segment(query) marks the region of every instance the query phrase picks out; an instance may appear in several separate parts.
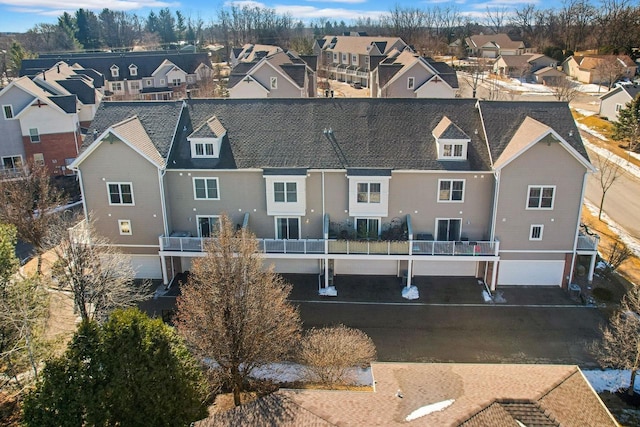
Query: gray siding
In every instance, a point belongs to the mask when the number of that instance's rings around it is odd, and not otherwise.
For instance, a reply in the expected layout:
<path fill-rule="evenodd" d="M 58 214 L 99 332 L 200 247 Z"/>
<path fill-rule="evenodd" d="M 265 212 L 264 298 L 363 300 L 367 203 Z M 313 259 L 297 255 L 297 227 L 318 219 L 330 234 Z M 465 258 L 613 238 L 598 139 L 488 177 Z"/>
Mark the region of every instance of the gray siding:
<path fill-rule="evenodd" d="M 395 80 L 384 89 L 384 97 L 388 97 L 393 98 L 397 97 L 404 98 L 411 98 L 416 97 L 415 89 L 419 87 L 433 75 L 423 66 L 416 62 L 413 66 L 406 70 L 401 74 L 394 76 Z M 408 89 L 407 86 L 409 77 L 414 77 L 414 85 L 413 89 Z"/>
<path fill-rule="evenodd" d="M 601 101 L 599 115 L 606 118 L 611 121 L 617 121 L 620 114 L 616 110 L 616 105 L 621 104 L 623 109 L 631 100 L 629 94 L 623 90 L 620 90 L 619 92 L 609 96 Z"/>
<path fill-rule="evenodd" d="M 547 137 L 550 141 L 549 146 L 544 139 L 506 166 L 501 172 L 496 225 L 496 236 L 500 241 L 500 250 L 556 250 L 571 251 L 573 247 L 578 218 L 581 207 L 581 201 L 583 179 L 586 168 L 581 164 L 559 143 Z M 556 185 L 553 210 L 534 210 L 526 209 L 529 185 Z M 544 224 L 542 241 L 529 241 L 529 234 L 531 224 Z"/>
<path fill-rule="evenodd" d="M 159 245 L 158 237 L 164 233 L 162 209 L 157 168 L 138 154 L 127 145 L 116 140 L 112 144 L 104 142 L 87 158 L 80 165 L 83 181 L 85 200 L 88 212 L 95 218 L 98 233 L 108 238 L 115 244 L 130 245 Z M 134 200 L 135 206 L 119 205 L 109 205 L 107 182 L 131 182 L 133 187 Z M 118 219 L 127 219 L 131 221 L 132 235 L 119 235 Z"/>
<path fill-rule="evenodd" d="M 268 89 L 270 98 L 300 98 L 300 88 L 298 88 L 294 85 L 283 75 L 275 70 L 270 66 L 264 65 L 255 71 L 252 76 Z M 277 77 L 277 89 L 271 89 L 270 84 L 270 77 Z"/>

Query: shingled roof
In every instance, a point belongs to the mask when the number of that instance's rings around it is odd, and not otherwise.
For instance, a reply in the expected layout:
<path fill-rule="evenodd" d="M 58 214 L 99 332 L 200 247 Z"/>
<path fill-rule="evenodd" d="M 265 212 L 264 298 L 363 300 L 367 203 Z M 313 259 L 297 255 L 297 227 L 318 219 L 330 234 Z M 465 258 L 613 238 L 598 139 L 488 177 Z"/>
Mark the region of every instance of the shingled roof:
<path fill-rule="evenodd" d="M 168 163 L 170 168 L 295 168 L 365 168 L 455 170 L 490 170 L 489 158 L 481 132 L 475 134 L 474 130 L 482 128 L 474 99 L 377 99 L 354 98 L 350 99 L 250 99 L 188 100 L 189 128 L 175 144 Z M 435 140 L 431 133 L 445 114 L 471 137 L 468 150 L 468 161 L 448 162 L 438 160 Z M 217 117 L 228 132 L 223 141 L 220 159 L 192 159 L 185 137 L 213 116 Z"/>
<path fill-rule="evenodd" d="M 136 116 L 146 131 L 152 143 L 163 158 L 167 157 L 173 137 L 179 122 L 183 102 L 143 101 L 129 101 L 127 102 L 102 102 L 97 112 L 82 146 L 87 147 L 99 136 L 110 127 L 132 117 Z"/>

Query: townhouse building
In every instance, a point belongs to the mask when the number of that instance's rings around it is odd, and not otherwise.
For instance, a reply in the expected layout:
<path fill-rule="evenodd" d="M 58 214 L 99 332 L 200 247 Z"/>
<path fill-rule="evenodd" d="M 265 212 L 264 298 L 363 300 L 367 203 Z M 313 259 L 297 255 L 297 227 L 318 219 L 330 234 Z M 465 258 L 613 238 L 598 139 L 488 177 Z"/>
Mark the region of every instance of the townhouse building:
<path fill-rule="evenodd" d="M 198 53 L 183 51 L 143 51 L 141 52 L 108 52 L 41 54 L 39 58 L 23 60 L 20 72 L 21 76 L 32 75 L 49 68 L 59 61 L 63 61 L 70 65 L 76 65 L 95 70 L 105 76 L 105 95 L 109 100 L 132 99 L 157 100 L 167 100 L 175 97 L 185 97 L 187 89 L 195 88 L 200 81 L 213 78 L 213 71 L 211 63 L 207 53 Z"/>
<path fill-rule="evenodd" d="M 71 67 L 62 62 L 30 78 L 25 76 L 14 80 L 0 92 L 0 104 L 2 108 L 2 116 L 0 120 L 0 133 L 4 136 L 0 142 L 0 156 L 2 160 L 0 167 L 0 177 L 9 177 L 20 175 L 28 162 L 38 163 L 46 166 L 53 176 L 72 174 L 68 166 L 78 154 L 82 144 L 81 127 L 86 127 L 91 122 L 102 99 L 102 79 L 95 71 Z"/>
<path fill-rule="evenodd" d="M 322 70 L 327 78 L 350 83 L 359 83 L 363 87 L 370 87 L 370 73 L 387 55 L 395 50 L 400 51 L 411 48 L 401 39 L 396 37 L 377 37 L 362 35 L 345 35 L 341 36 L 326 36 L 315 41 L 313 48 L 314 54 L 318 56 L 318 70 Z"/>
<path fill-rule="evenodd" d="M 513 40 L 507 33 L 499 33 L 495 34 L 481 34 L 475 35 L 465 38 L 464 43 L 468 55 L 473 57 L 492 58 L 498 58 L 499 56 L 520 55 L 527 53 L 532 53 L 532 49 L 528 47 L 522 40 Z M 457 41 L 450 45 L 450 47 L 460 46 L 461 42 Z"/>
<path fill-rule="evenodd" d="M 85 213 L 95 219 L 97 230 L 130 255 L 140 277 L 162 278 L 168 284 L 177 273 L 188 271 L 193 258 L 203 256 L 203 242 L 214 234 L 219 215 L 227 214 L 238 227 L 248 227 L 256 236 L 265 264 L 273 264 L 277 272 L 323 274 L 325 287 L 331 275 L 364 274 L 405 276 L 409 287 L 414 276 L 477 276 L 493 288 L 504 285 L 567 285 L 578 263 L 586 264 L 592 276 L 598 240 L 581 232 L 580 219 L 586 176 L 593 171 L 567 103 L 478 101 L 470 99 L 351 99 L 217 99 L 176 102 L 111 102 L 100 106 L 82 153 L 71 165 L 80 177 Z"/>
<path fill-rule="evenodd" d="M 231 71 L 227 87 L 230 98 L 303 98 L 316 97 L 317 93 L 316 64 L 316 56 L 300 56 L 290 51 L 286 52 L 279 50 L 272 54 L 251 56 L 251 60 L 245 59 L 245 55 L 241 56 L 243 60 L 238 62 Z"/>
<path fill-rule="evenodd" d="M 395 97 L 404 98 L 453 98 L 457 96 L 459 85 L 455 69 L 443 62 L 436 61 L 428 57 L 422 57 L 408 50 L 391 52 L 384 60 L 383 59 L 371 73 L 371 98 Z"/>

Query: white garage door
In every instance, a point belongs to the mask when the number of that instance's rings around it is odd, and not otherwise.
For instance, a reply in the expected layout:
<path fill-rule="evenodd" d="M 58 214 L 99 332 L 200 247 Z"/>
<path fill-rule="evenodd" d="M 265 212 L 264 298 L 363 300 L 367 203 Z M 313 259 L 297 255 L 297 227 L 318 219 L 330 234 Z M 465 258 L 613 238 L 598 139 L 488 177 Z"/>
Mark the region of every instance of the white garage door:
<path fill-rule="evenodd" d="M 352 260 L 336 259 L 334 262 L 334 274 L 341 274 L 366 275 L 398 275 L 398 266 L 397 261 L 389 260 L 354 261 Z"/>
<path fill-rule="evenodd" d="M 512 261 L 506 260 L 499 262 L 498 285 L 524 285 L 561 286 L 563 277 L 565 261 Z"/>
<path fill-rule="evenodd" d="M 413 265 L 413 276 L 468 276 L 475 277 L 476 273 L 476 262 L 464 261 L 415 261 Z"/>
<path fill-rule="evenodd" d="M 319 261 L 314 259 L 313 260 L 305 259 L 265 259 L 264 262 L 265 267 L 273 264 L 276 273 L 286 273 L 309 274 L 319 274 Z"/>
<path fill-rule="evenodd" d="M 162 274 L 160 257 L 156 255 L 142 256 L 131 256 L 131 265 L 135 272 L 135 277 L 141 279 L 162 279 Z"/>

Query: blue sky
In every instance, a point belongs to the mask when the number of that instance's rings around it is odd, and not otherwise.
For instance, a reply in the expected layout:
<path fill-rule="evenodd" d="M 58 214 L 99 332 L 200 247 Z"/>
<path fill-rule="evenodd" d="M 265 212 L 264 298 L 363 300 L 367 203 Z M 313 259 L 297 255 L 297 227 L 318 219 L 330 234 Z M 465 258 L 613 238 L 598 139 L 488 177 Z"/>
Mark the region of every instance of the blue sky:
<path fill-rule="evenodd" d="M 38 23 L 56 23 L 57 17 L 65 11 L 73 12 L 79 8 L 89 9 L 98 12 L 105 7 L 114 10 L 122 10 L 135 13 L 146 17 L 150 10 L 157 10 L 168 6 L 172 11 L 180 10 L 188 16 L 202 18 L 206 23 L 215 18 L 216 10 L 226 3 L 222 0 L 113 0 L 109 1 L 99 0 L 0 0 L 0 32 L 13 31 L 20 32 L 28 30 Z M 359 17 L 367 17 L 376 18 L 389 11 L 394 4 L 413 7 L 450 6 L 468 15 L 479 16 L 489 7 L 516 7 L 523 4 L 534 3 L 541 7 L 551 7 L 555 2 L 551 0 L 430 0 L 419 1 L 401 0 L 268 0 L 261 1 L 244 0 L 233 2 L 240 5 L 245 4 L 273 8 L 279 14 L 289 13 L 295 18 L 306 22 L 323 17 L 333 20 L 349 22 Z"/>

